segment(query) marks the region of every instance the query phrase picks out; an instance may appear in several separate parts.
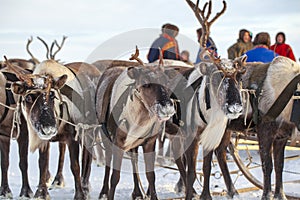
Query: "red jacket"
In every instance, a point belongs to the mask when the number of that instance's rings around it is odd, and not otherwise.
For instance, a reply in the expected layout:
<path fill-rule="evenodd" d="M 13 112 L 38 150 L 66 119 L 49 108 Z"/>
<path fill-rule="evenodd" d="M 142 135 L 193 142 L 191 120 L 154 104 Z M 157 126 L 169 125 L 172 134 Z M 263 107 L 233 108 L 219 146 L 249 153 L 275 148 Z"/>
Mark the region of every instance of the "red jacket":
<path fill-rule="evenodd" d="M 295 61 L 296 61 L 294 54 L 291 47 L 287 44 L 283 43 L 281 44 L 275 44 L 270 47 L 270 50 L 272 50 L 279 54 L 279 55 L 287 57 Z"/>

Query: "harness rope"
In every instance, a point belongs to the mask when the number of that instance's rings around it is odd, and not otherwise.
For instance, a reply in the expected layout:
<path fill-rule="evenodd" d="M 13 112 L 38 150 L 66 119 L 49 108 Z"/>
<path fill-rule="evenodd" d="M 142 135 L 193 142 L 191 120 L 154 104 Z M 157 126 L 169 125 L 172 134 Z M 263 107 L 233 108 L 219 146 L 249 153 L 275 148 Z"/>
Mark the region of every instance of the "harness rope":
<path fill-rule="evenodd" d="M 16 107 L 12 107 L 2 103 L 1 101 L 0 104 L 0 105 L 6 108 L 14 111 L 13 116 L 12 127 L 10 135 L 10 138 L 14 140 L 17 140 L 20 134 L 21 115 L 20 114 L 20 97 L 19 95 L 16 105 Z M 13 135 L 13 134 L 15 127 L 17 130 L 17 134 L 14 138 Z"/>

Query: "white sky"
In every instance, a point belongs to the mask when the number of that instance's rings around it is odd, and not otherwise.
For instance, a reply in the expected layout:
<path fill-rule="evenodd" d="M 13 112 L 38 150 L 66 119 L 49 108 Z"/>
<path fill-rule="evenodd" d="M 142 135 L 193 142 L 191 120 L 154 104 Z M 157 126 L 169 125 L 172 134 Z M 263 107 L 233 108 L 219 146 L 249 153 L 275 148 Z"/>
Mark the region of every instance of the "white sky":
<path fill-rule="evenodd" d="M 127 54 L 131 53 L 137 44 L 143 51 L 142 60 L 153 40 L 158 36 L 162 24 L 169 22 L 177 25 L 180 29 L 179 45 L 181 50 L 188 49 L 191 53 L 191 58 L 193 62 L 198 49 L 195 30 L 200 26 L 185 0 L 113 0 L 107 1 L 97 0 L 0 0 L 1 9 L 0 14 L 0 60 L 3 60 L 3 54 L 10 58 L 30 58 L 26 52 L 25 47 L 28 38 L 33 35 L 34 41 L 30 49 L 39 60 L 45 59 L 45 48 L 35 37 L 40 36 L 50 43 L 56 38 L 60 42 L 63 35 L 68 36 L 64 48 L 56 57 L 66 62 L 79 61 L 94 61 L 98 59 L 113 58 L 128 58 Z M 227 48 L 235 42 L 238 36 L 238 32 L 242 27 L 252 31 L 254 35 L 259 32 L 265 31 L 270 33 L 272 43 L 274 43 L 276 33 L 282 31 L 286 33 L 287 43 L 291 45 L 297 58 L 300 58 L 300 0 L 295 0 L 227 0 L 227 11 L 211 26 L 211 34 L 218 47 L 219 54 L 223 57 L 227 57 Z M 218 12 L 221 8 L 222 0 L 213 0 L 213 13 Z"/>

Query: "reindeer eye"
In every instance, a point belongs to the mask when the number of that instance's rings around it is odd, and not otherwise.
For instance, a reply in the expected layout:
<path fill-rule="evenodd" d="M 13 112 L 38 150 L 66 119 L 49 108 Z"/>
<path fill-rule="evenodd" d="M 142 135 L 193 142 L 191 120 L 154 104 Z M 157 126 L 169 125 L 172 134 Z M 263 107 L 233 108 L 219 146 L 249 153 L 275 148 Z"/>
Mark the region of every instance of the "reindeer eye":
<path fill-rule="evenodd" d="M 141 87 L 145 88 L 149 88 L 150 86 L 150 84 L 145 84 Z"/>
<path fill-rule="evenodd" d="M 52 90 L 49 94 L 50 98 L 53 99 L 55 98 L 55 94 Z"/>
<path fill-rule="evenodd" d="M 25 101 L 28 103 L 33 103 L 33 99 L 31 95 L 27 95 L 25 98 Z"/>

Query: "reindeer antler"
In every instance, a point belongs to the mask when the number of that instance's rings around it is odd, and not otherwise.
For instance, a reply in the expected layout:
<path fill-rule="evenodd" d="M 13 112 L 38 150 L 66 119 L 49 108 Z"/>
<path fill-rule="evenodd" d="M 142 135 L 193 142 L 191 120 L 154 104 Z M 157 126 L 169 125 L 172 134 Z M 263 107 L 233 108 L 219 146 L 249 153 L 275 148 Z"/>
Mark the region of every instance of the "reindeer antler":
<path fill-rule="evenodd" d="M 45 46 L 47 51 L 46 54 L 46 58 L 49 59 L 49 48 L 47 44 L 43 39 L 38 36 L 37 37 Z"/>
<path fill-rule="evenodd" d="M 159 66 L 164 66 L 163 58 L 163 54 L 161 49 L 159 46 L 158 50 L 159 48 Z"/>
<path fill-rule="evenodd" d="M 32 81 L 28 75 L 30 75 L 30 72 L 25 70 L 22 68 L 16 65 L 14 65 L 11 63 L 9 61 L 6 56 L 4 56 L 5 62 L 10 69 L 14 72 L 19 79 L 25 82 L 28 86 L 32 86 Z"/>
<path fill-rule="evenodd" d="M 201 25 L 203 30 L 200 42 L 200 45 L 204 48 L 206 48 L 206 44 L 209 37 L 210 32 L 210 28 L 213 23 L 224 13 L 227 7 L 227 5 L 225 1 L 223 1 L 223 9 L 219 12 L 216 15 L 211 21 L 208 21 L 211 14 L 212 5 L 212 1 L 210 0 L 208 4 L 207 1 L 204 5 L 202 11 L 199 7 L 199 0 L 197 0 L 196 4 L 195 4 L 190 0 L 186 0 L 186 1 L 193 11 L 197 19 Z M 205 13 L 206 11 L 208 5 L 208 10 L 206 15 L 205 17 Z"/>
<path fill-rule="evenodd" d="M 139 54 L 139 50 L 137 46 L 136 45 L 136 49 L 135 54 L 131 54 L 131 58 L 130 56 L 129 60 L 135 60 L 139 63 L 144 66 L 145 65 L 143 61 L 139 58 L 138 59 Z"/>
<path fill-rule="evenodd" d="M 26 45 L 26 49 L 28 53 L 31 57 L 34 63 L 35 64 L 39 64 L 39 63 L 38 59 L 34 57 L 32 53 L 31 53 L 29 49 L 29 45 L 32 43 L 33 39 L 32 35 L 29 40 L 28 38 L 28 40 Z"/>
<path fill-rule="evenodd" d="M 63 38 L 61 44 L 59 45 L 56 40 L 52 43 L 50 51 L 50 58 L 54 60 L 56 55 L 61 49 L 64 44 L 64 43 L 67 38 L 67 36 L 63 36 Z M 56 45 L 58 49 L 52 54 L 52 52 L 54 44 Z"/>

